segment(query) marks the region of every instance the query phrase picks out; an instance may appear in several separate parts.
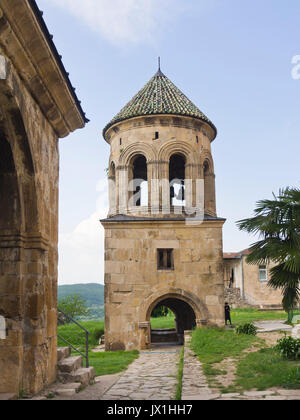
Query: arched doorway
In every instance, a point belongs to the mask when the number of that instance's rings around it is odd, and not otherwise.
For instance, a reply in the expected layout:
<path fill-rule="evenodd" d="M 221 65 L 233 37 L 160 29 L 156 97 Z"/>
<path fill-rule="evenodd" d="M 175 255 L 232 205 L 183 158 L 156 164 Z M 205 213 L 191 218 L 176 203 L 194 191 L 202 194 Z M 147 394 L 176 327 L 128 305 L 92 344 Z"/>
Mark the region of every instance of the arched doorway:
<path fill-rule="evenodd" d="M 168 308 L 175 317 L 173 324 L 168 322 L 163 328 L 157 328 L 152 321 L 151 326 L 151 345 L 178 345 L 184 343 L 184 331 L 193 330 L 196 326 L 196 315 L 194 310 L 191 305 L 184 300 L 177 297 L 165 297 L 156 303 L 151 313 L 151 315 L 160 308 Z"/>

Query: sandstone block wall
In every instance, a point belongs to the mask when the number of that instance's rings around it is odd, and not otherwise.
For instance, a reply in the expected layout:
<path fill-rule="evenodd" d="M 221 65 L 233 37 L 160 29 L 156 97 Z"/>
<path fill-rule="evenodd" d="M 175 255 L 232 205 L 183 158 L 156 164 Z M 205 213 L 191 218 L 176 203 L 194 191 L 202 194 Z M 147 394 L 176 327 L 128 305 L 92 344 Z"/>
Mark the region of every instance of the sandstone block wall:
<path fill-rule="evenodd" d="M 105 229 L 105 278 L 106 344 L 107 350 L 129 349 L 143 349 L 150 346 L 150 318 L 152 310 L 161 300 L 172 299 L 185 302 L 193 309 L 198 326 L 210 324 L 220 326 L 224 324 L 224 294 L 222 248 L 222 228 L 223 222 L 205 222 L 198 226 L 188 226 L 183 222 L 154 222 L 117 223 L 103 222 Z M 157 263 L 157 249 L 174 249 L 174 270 L 158 270 Z"/>
<path fill-rule="evenodd" d="M 4 199 L 12 192 L 5 189 L 1 190 L 0 238 L 0 315 L 5 319 L 7 334 L 6 339 L 0 339 L 0 392 L 16 392 L 23 391 L 29 394 L 34 394 L 56 379 L 57 309 L 57 283 L 58 197 L 58 178 L 59 164 L 58 141 L 57 135 L 21 81 L 11 62 L 6 57 L 5 78 L 0 81 L 1 112 L 5 117 L 0 123 L 1 135 L 10 151 L 13 161 L 10 177 L 16 181 L 14 209 L 9 207 L 9 200 Z M 3 163 L 0 167 L 0 179 L 7 177 Z M 10 97 L 6 99 L 9 91 Z"/>

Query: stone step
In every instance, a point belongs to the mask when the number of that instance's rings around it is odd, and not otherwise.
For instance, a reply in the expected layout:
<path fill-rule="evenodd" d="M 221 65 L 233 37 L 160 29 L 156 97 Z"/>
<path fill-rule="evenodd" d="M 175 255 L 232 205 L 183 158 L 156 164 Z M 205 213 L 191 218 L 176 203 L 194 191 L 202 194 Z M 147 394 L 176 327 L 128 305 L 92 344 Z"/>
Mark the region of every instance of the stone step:
<path fill-rule="evenodd" d="M 82 367 L 82 357 L 80 356 L 72 356 L 74 357 L 69 357 L 58 362 L 58 368 L 61 373 L 66 373 L 71 374 L 73 373 Z"/>
<path fill-rule="evenodd" d="M 58 396 L 63 396 L 67 397 L 69 396 L 73 396 L 77 393 L 82 389 L 82 384 L 80 383 L 68 383 L 66 384 L 60 384 L 54 391 L 54 393 Z"/>
<path fill-rule="evenodd" d="M 13 393 L 0 393 L 0 401 L 17 400 L 17 395 Z"/>
<path fill-rule="evenodd" d="M 57 350 L 57 358 L 58 362 L 71 356 L 71 348 L 69 347 L 58 347 Z"/>
<path fill-rule="evenodd" d="M 70 373 L 66 372 L 62 372 L 59 374 L 59 378 L 68 383 L 65 384 L 69 386 L 68 382 L 75 382 L 79 383 L 84 387 L 94 382 L 95 374 L 94 368 L 92 367 L 88 367 L 90 368 L 80 368 L 75 371 Z"/>

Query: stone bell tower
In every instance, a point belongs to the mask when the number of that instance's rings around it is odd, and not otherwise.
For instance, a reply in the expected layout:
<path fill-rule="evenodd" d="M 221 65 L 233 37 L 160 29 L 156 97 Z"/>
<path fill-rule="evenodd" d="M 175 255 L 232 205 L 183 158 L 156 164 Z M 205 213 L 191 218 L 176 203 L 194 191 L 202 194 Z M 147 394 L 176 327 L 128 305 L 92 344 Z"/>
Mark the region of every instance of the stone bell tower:
<path fill-rule="evenodd" d="M 151 344 L 151 330 L 150 319 L 153 309 L 162 305 L 171 309 L 175 313 L 178 338 L 180 342 L 185 330 L 208 325 L 224 325 L 224 288 L 222 272 L 223 259 L 222 228 L 225 220 L 217 217 L 216 210 L 214 165 L 210 145 L 216 139 L 217 131 L 213 123 L 159 70 L 145 86 L 104 129 L 103 134 L 111 149 L 108 173 L 110 208 L 108 218 L 101 221 L 105 231 L 105 338 L 107 350 L 124 350 L 149 348 Z"/>

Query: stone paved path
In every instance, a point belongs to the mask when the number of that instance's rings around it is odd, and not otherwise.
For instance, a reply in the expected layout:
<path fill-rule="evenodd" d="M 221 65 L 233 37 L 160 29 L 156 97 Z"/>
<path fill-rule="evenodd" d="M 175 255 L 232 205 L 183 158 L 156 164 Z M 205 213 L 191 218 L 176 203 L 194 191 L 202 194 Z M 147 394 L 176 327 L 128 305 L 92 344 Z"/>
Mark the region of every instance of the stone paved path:
<path fill-rule="evenodd" d="M 257 332 L 265 332 L 284 331 L 292 331 L 293 327 L 289 325 L 285 324 L 285 321 L 279 321 L 259 321 L 254 323 L 254 325 L 260 330 Z"/>
<path fill-rule="evenodd" d="M 176 392 L 179 359 L 182 347 L 168 347 L 158 348 L 147 351 L 142 351 L 139 358 L 132 363 L 122 377 L 118 380 L 116 384 L 105 393 L 101 400 L 173 400 L 175 396 Z"/>
<path fill-rule="evenodd" d="M 202 365 L 199 360 L 192 351 L 189 347 L 191 337 L 185 334 L 184 364 L 182 384 L 182 400 L 211 400 L 219 397 L 219 394 L 213 394 L 208 386 L 207 381 L 202 369 Z"/>

